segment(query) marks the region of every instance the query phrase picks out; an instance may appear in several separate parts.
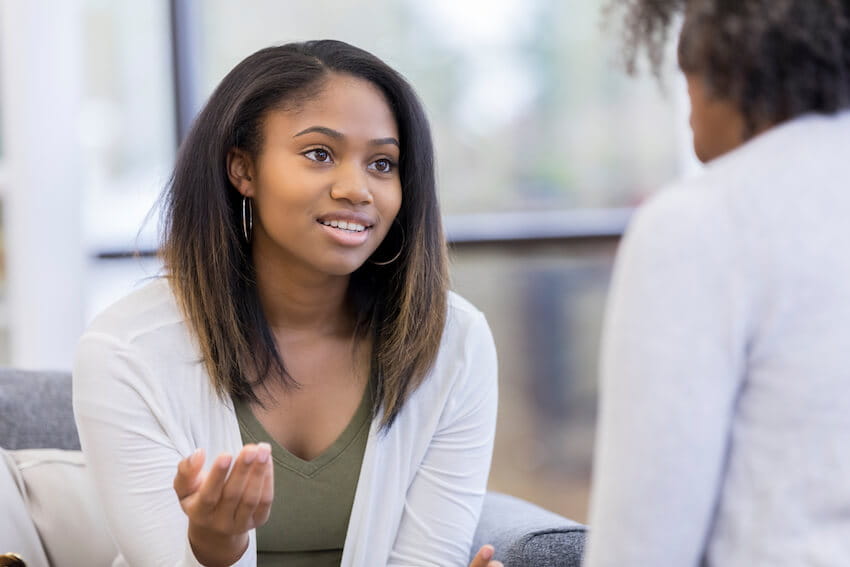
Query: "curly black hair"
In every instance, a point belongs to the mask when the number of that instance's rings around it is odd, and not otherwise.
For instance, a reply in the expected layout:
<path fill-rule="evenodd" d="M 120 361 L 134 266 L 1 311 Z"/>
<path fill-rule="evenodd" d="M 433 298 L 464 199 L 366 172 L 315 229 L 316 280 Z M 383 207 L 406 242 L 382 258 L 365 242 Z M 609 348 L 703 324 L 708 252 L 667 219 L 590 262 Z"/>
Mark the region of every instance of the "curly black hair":
<path fill-rule="evenodd" d="M 609 0 L 608 17 L 617 18 L 623 28 L 623 48 L 627 69 L 634 74 L 640 54 L 645 51 L 654 71 L 658 73 L 664 57 L 665 45 L 676 22 L 683 17 L 678 47 L 679 66 L 685 73 L 700 75 L 713 95 L 730 101 L 740 109 L 749 128 L 778 123 L 808 112 L 833 113 L 850 107 L 850 0 Z"/>

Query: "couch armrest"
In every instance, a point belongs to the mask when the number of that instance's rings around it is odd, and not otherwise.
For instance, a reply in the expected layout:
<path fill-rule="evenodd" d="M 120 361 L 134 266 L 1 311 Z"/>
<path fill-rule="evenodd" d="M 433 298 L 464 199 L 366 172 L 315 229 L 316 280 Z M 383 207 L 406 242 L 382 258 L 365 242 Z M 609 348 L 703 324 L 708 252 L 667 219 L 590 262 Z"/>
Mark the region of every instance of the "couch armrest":
<path fill-rule="evenodd" d="M 48 567 L 48 561 L 35 526 L 32 520 L 26 503 L 25 490 L 25 484 L 13 459 L 0 448 L 0 511 L 0 553 L 6 553 L 15 552 L 25 559 L 30 567 Z"/>
<path fill-rule="evenodd" d="M 473 555 L 486 542 L 494 545 L 496 552 L 495 558 L 503 562 L 506 567 L 580 567 L 587 527 L 583 525 L 520 499 L 495 492 L 488 492 L 485 498 L 481 517 L 475 536 L 472 551 Z"/>
<path fill-rule="evenodd" d="M 113 564 L 117 551 L 107 530 L 105 518 L 98 502 L 93 483 L 87 473 L 83 456 L 79 451 L 67 451 L 52 449 L 37 449 L 6 451 L 0 449 L 0 467 L 14 480 L 16 503 L 24 508 L 16 513 L 15 527 L 28 529 L 27 538 L 11 542 L 7 548 L 0 549 L 0 553 L 15 552 L 22 556 L 28 567 L 107 567 Z M 0 532 L 0 542 L 4 539 L 5 532 Z M 0 517 L 0 528 L 4 523 Z"/>

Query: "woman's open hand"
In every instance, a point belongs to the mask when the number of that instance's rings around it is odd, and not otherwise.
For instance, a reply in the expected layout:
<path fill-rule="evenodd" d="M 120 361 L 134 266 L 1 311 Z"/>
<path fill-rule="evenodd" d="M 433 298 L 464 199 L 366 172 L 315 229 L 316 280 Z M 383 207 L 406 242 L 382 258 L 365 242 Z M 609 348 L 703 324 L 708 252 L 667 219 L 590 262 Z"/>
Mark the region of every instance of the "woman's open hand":
<path fill-rule="evenodd" d="M 494 553 L 494 547 L 488 544 L 481 547 L 480 549 L 471 562 L 469 567 L 503 567 L 502 563 L 498 561 L 492 560 Z"/>
<path fill-rule="evenodd" d="M 194 454 L 180 462 L 174 481 L 174 488 L 183 510 L 189 518 L 188 536 L 196 558 L 205 566 L 231 565 L 239 559 L 248 546 L 248 532 L 266 522 L 269 516 L 273 495 L 273 468 L 270 456 L 270 446 L 266 443 L 244 445 L 231 469 L 232 455 L 220 454 L 206 473 L 201 472 L 205 457 L 203 449 L 197 450 Z"/>

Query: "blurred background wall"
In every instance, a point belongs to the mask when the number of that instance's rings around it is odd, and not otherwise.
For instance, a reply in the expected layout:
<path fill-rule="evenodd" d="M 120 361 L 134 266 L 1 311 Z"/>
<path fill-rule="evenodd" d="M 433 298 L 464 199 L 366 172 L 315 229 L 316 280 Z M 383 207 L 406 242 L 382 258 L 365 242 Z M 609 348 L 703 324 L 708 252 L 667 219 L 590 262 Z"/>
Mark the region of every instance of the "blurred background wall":
<path fill-rule="evenodd" d="M 0 365 L 68 369 L 77 336 L 96 312 L 161 270 L 156 256 L 158 219 L 151 209 L 167 180 L 179 140 L 210 92 L 232 66 L 260 47 L 296 40 L 336 37 L 371 51 L 402 72 L 417 89 L 430 115 L 436 141 L 442 205 L 451 245 L 453 287 L 484 311 L 491 324 L 500 357 L 500 411 L 490 488 L 511 493 L 585 521 L 596 403 L 596 359 L 604 303 L 616 244 L 634 207 L 670 179 L 693 168 L 683 86 L 671 68 L 664 71 L 665 91 L 650 77 L 629 79 L 616 64 L 617 40 L 602 25 L 601 0 L 373 0 L 369 2 L 265 0 L 0 0 L 0 207 L 2 223 L 0 290 Z"/>

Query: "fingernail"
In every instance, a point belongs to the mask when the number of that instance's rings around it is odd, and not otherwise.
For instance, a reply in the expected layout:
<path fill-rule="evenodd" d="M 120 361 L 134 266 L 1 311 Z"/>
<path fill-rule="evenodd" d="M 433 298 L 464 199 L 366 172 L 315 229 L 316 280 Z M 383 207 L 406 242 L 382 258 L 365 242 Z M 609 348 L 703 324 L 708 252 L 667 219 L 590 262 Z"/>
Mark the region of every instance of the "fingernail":
<path fill-rule="evenodd" d="M 232 461 L 232 456 L 226 453 L 222 453 L 217 459 L 217 466 L 220 468 L 225 469 L 229 467 Z"/>
<path fill-rule="evenodd" d="M 485 560 L 489 560 L 492 558 L 493 554 L 494 551 L 492 547 L 486 546 L 482 548 L 482 556 Z"/>
<path fill-rule="evenodd" d="M 261 463 L 265 463 L 269 460 L 271 449 L 270 444 L 265 442 L 260 442 L 257 447 L 257 460 Z"/>
<path fill-rule="evenodd" d="M 198 448 L 190 455 L 189 460 L 190 465 L 195 466 L 198 464 L 204 449 Z"/>
<path fill-rule="evenodd" d="M 242 459 L 244 463 L 248 464 L 252 463 L 257 455 L 257 451 L 255 447 L 247 447 L 243 449 L 242 455 Z"/>

